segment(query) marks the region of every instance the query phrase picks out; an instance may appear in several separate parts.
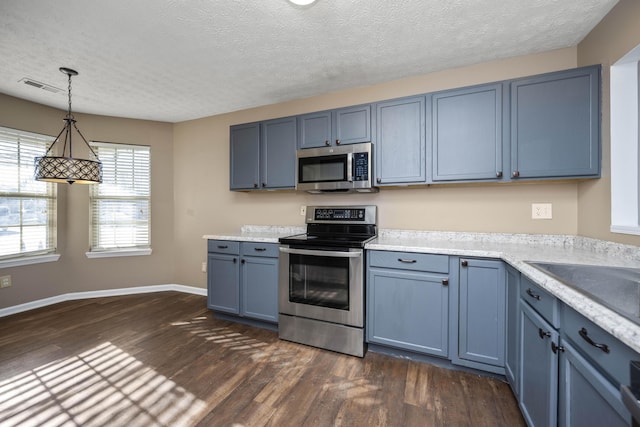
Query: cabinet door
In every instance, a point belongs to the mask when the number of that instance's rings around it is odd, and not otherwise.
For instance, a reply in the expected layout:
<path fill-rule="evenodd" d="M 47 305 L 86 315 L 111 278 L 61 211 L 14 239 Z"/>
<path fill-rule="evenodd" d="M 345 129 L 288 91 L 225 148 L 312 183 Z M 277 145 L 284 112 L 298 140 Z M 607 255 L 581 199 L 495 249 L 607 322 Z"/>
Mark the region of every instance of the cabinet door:
<path fill-rule="evenodd" d="M 531 178 L 581 176 L 598 176 L 600 172 L 600 101 L 599 97 L 600 77 L 600 66 L 595 66 L 566 71 L 530 78 L 513 81 L 511 87 L 511 154 L 512 177 Z"/>
<path fill-rule="evenodd" d="M 502 116 L 503 106 L 502 83 L 459 90 L 455 90 L 434 94 L 432 104 L 433 125 L 432 148 L 433 154 L 432 165 L 433 169 L 432 176 L 433 181 L 473 180 L 497 179 L 502 177 L 502 140 L 503 126 Z"/>
<path fill-rule="evenodd" d="M 371 105 L 363 105 L 339 109 L 333 112 L 333 144 L 344 144 L 362 143 L 371 141 Z"/>
<path fill-rule="evenodd" d="M 259 187 L 260 137 L 260 127 L 258 123 L 239 125 L 230 127 L 230 190 L 236 190 L 256 189 Z"/>
<path fill-rule="evenodd" d="M 551 351 L 551 342 L 558 343 L 558 333 L 541 317 L 525 303 L 521 301 L 520 306 L 520 333 L 521 337 L 519 370 L 520 374 L 520 407 L 527 424 L 531 427 L 557 426 L 558 377 L 558 356 Z"/>
<path fill-rule="evenodd" d="M 505 362 L 505 372 L 507 379 L 514 393 L 518 398 L 519 388 L 518 356 L 519 338 L 519 305 L 520 301 L 519 296 L 520 272 L 506 265 L 506 290 L 507 298 L 506 329 Z"/>
<path fill-rule="evenodd" d="M 459 358 L 504 368 L 505 342 L 505 320 L 506 302 L 504 265 L 501 261 L 465 259 L 461 261 L 459 277 L 460 288 L 459 305 Z"/>
<path fill-rule="evenodd" d="M 231 255 L 212 253 L 208 253 L 208 300 L 208 308 L 218 311 L 235 314 L 239 314 L 239 264 L 237 255 Z"/>
<path fill-rule="evenodd" d="M 262 123 L 261 168 L 261 186 L 268 189 L 279 188 L 295 188 L 295 182 L 296 153 L 297 137 L 297 125 L 295 116 L 288 118 L 266 121 Z"/>
<path fill-rule="evenodd" d="M 242 315 L 248 317 L 271 322 L 277 322 L 278 312 L 277 302 L 278 280 L 278 258 L 256 257 L 243 257 L 241 262 L 242 264 L 242 286 L 241 290 L 242 298 Z"/>
<path fill-rule="evenodd" d="M 426 118 L 431 116 L 426 114 L 425 108 L 425 96 L 383 102 L 375 104 L 376 117 L 376 143 L 374 149 L 376 181 L 378 185 L 389 185 L 411 183 L 424 183 L 426 179 Z"/>
<path fill-rule="evenodd" d="M 366 324 L 368 341 L 423 353 L 446 357 L 448 356 L 448 302 L 449 294 L 448 287 L 443 281 L 448 277 L 442 275 L 374 268 L 370 268 L 367 286 L 367 320 Z"/>
<path fill-rule="evenodd" d="M 331 111 L 324 111 L 302 115 L 297 117 L 298 125 L 298 148 L 302 149 L 307 148 L 320 147 L 330 145 L 332 137 L 331 133 L 332 129 L 331 115 Z"/>
<path fill-rule="evenodd" d="M 560 355 L 560 406 L 559 425 L 576 427 L 585 426 L 600 426 L 621 427 L 631 425 L 630 415 L 622 402 L 619 390 L 615 387 L 605 378 L 567 342 L 563 341 L 562 346 L 564 350 Z"/>

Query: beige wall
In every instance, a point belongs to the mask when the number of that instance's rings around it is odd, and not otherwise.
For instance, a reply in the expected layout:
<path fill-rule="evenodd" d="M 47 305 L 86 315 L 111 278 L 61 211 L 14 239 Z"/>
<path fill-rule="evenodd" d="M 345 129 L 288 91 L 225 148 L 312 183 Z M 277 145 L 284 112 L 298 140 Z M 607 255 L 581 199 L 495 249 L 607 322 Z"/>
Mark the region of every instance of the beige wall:
<path fill-rule="evenodd" d="M 379 209 L 379 225 L 385 228 L 495 232 L 574 234 L 578 232 L 577 183 L 453 185 L 412 188 L 383 188 L 378 194 L 332 195 L 315 195 L 291 192 L 265 192 L 241 193 L 229 191 L 229 125 L 237 124 L 399 97 L 576 67 L 577 61 L 576 47 L 538 54 L 454 69 L 387 83 L 247 110 L 176 124 L 174 130 L 176 280 L 180 283 L 204 287 L 206 275 L 200 272 L 201 264 L 206 258 L 206 241 L 199 239 L 203 234 L 237 231 L 244 224 L 271 225 L 303 225 L 303 219 L 299 214 L 300 205 L 325 204 L 376 204 Z M 553 221 L 531 221 L 531 202 L 553 202 Z"/>
<path fill-rule="evenodd" d="M 11 306 L 69 292 L 95 290 L 170 283 L 174 276 L 173 255 L 173 141 L 172 124 L 156 122 L 76 114 L 79 128 L 88 139 L 113 142 L 148 145 L 152 146 L 152 236 L 153 254 L 149 256 L 87 259 L 84 253 L 88 250 L 89 234 L 89 212 L 88 185 L 58 185 L 58 250 L 62 256 L 58 262 L 2 269 L 2 274 L 12 275 L 13 287 L 0 289 L 0 308 Z M 55 136 L 61 129 L 65 112 L 0 94 L 0 126 L 13 128 Z"/>
<path fill-rule="evenodd" d="M 610 86 L 609 82 L 610 76 L 609 67 L 617 61 L 628 52 L 640 44 L 640 1 L 634 0 L 621 0 L 612 10 L 591 32 L 578 46 L 578 64 L 583 65 L 601 63 L 603 67 L 602 80 L 602 179 L 583 183 L 578 186 L 578 233 L 585 236 L 635 245 L 640 245 L 640 237 L 609 232 L 611 217 L 610 213 L 611 205 L 610 176 Z"/>

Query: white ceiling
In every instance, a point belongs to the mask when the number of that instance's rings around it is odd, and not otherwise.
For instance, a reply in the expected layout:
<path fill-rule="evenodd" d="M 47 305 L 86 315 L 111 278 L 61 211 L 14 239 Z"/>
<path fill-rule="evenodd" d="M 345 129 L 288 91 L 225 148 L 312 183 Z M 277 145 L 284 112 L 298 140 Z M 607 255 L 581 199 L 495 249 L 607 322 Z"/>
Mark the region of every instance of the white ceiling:
<path fill-rule="evenodd" d="M 618 0 L 320 0 L 308 7 L 295 6 L 284 0 L 0 0 L 0 92 L 66 110 L 66 76 L 57 70 L 61 65 L 80 71 L 73 81 L 73 110 L 77 112 L 173 122 L 177 122 L 402 78 L 465 65 L 577 45 L 608 12 Z M 51 93 L 19 82 L 25 77 L 63 89 L 63 93 Z"/>

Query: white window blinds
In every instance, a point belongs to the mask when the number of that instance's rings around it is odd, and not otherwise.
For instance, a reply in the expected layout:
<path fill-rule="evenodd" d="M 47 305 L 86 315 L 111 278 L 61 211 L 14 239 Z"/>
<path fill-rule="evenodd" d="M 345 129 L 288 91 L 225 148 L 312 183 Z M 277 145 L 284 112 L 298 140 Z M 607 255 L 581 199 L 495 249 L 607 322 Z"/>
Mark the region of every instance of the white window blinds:
<path fill-rule="evenodd" d="M 41 135 L 0 127 L 0 260 L 56 252 L 56 184 L 36 181 L 34 177 L 34 158 L 45 154 L 47 147 L 54 141 L 53 137 Z"/>
<path fill-rule="evenodd" d="M 146 146 L 129 145 L 98 142 L 91 142 L 103 166 L 103 183 L 91 186 L 90 192 L 91 220 L 91 251 L 95 252 L 125 249 L 146 249 L 150 247 L 150 148 Z"/>

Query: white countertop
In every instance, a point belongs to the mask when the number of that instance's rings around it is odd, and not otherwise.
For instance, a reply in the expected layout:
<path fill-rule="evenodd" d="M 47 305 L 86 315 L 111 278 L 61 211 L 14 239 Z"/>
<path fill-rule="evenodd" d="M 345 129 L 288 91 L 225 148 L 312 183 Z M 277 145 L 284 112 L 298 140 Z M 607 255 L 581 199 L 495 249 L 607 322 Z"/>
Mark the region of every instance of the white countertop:
<path fill-rule="evenodd" d="M 525 261 L 597 265 L 640 268 L 640 247 L 619 244 L 575 236 L 449 232 L 437 232 L 406 230 L 380 230 L 377 238 L 367 244 L 365 249 L 442 254 L 457 256 L 502 259 L 543 288 L 617 338 L 636 351 L 640 353 L 640 326 L 590 298 L 526 263 Z M 256 226 L 246 225 L 237 233 L 203 235 L 203 239 L 247 241 L 254 242 L 277 243 L 280 237 L 304 233 L 306 227 L 266 226 Z"/>

